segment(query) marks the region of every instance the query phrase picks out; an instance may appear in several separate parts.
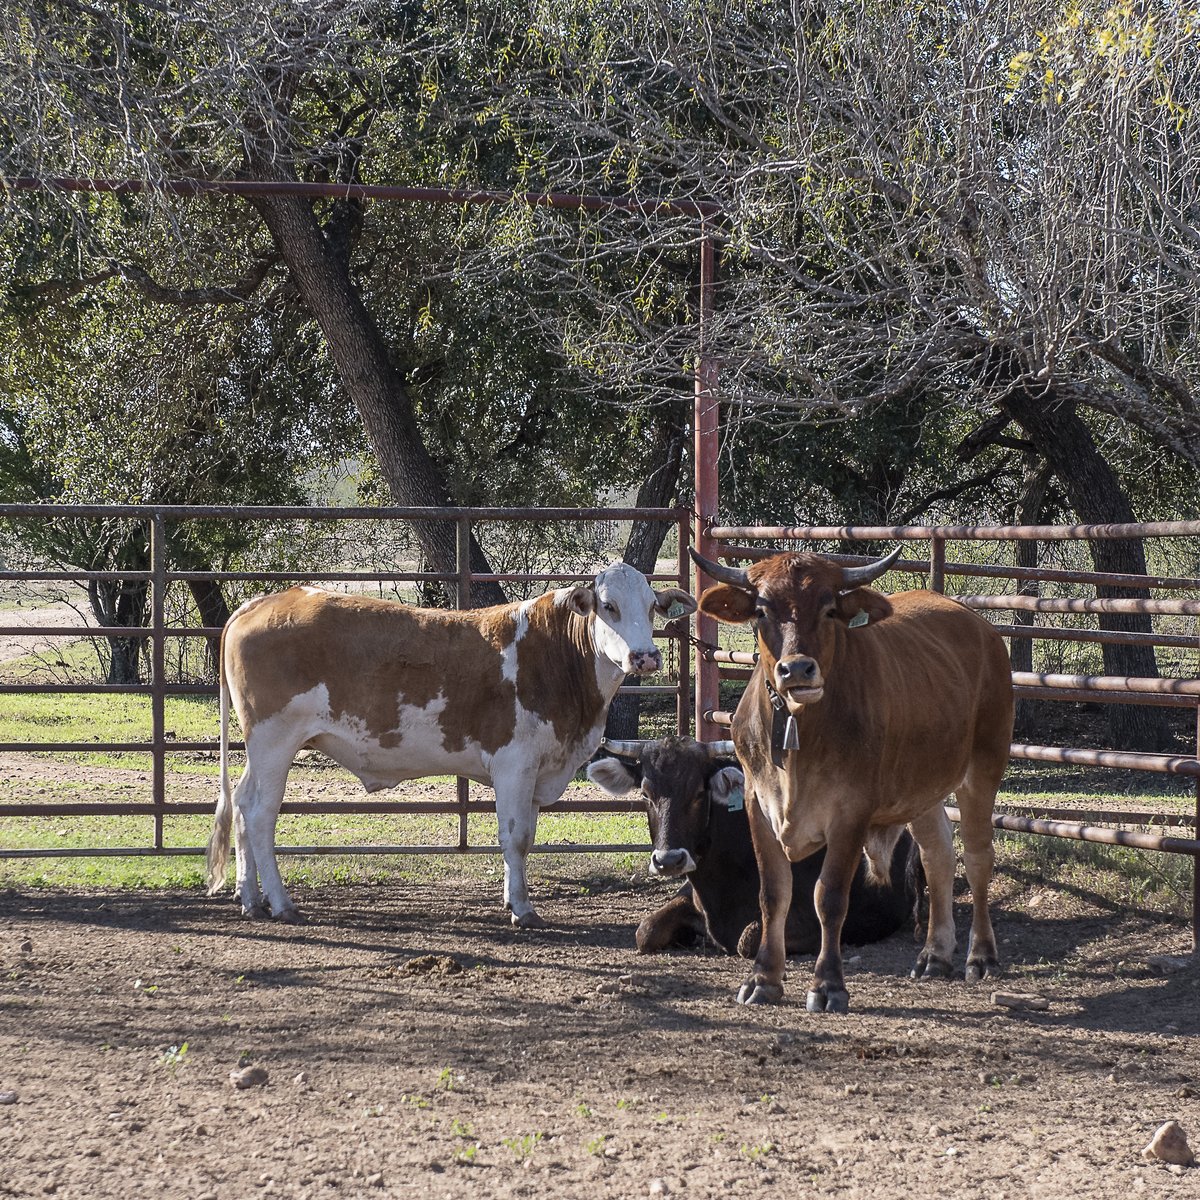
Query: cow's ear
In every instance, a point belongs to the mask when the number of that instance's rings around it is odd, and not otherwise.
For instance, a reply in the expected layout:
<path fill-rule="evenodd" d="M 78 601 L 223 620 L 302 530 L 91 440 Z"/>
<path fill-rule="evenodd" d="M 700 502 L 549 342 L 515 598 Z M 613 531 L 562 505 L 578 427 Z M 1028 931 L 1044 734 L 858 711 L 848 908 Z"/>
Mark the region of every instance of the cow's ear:
<path fill-rule="evenodd" d="M 839 594 L 837 601 L 838 615 L 852 626 L 877 623 L 892 615 L 893 607 L 886 596 L 868 587 L 861 587 Z"/>
<path fill-rule="evenodd" d="M 709 779 L 708 788 L 712 801 L 733 811 L 744 807 L 744 775 L 740 768 L 731 766 L 719 770 Z"/>
<path fill-rule="evenodd" d="M 641 773 L 640 764 L 630 763 L 616 757 L 606 757 L 593 762 L 587 767 L 586 774 L 591 781 L 612 795 L 623 795 L 639 787 L 641 782 Z"/>
<path fill-rule="evenodd" d="M 591 586 L 579 584 L 565 590 L 559 602 L 565 605 L 571 611 L 581 616 L 589 616 L 595 608 L 595 593 Z"/>
<path fill-rule="evenodd" d="M 733 623 L 743 623 L 751 618 L 755 611 L 755 598 L 753 593 L 729 584 L 718 584 L 705 590 L 700 597 L 699 608 L 701 612 L 718 620 Z"/>
<path fill-rule="evenodd" d="M 667 588 L 656 593 L 655 609 L 664 616 L 668 615 L 672 605 L 678 603 L 683 609 L 683 614 L 689 614 L 696 611 L 698 605 L 696 599 L 689 593 L 679 588 Z"/>

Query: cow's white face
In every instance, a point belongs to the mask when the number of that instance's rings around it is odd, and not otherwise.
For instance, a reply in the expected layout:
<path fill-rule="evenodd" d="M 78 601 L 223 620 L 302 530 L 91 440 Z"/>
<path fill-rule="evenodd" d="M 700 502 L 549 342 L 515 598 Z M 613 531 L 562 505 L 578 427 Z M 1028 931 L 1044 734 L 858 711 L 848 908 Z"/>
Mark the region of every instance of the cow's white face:
<path fill-rule="evenodd" d="M 626 564 L 615 564 L 596 576 L 591 586 L 579 585 L 567 591 L 566 602 L 577 614 L 593 616 L 592 635 L 597 652 L 625 674 L 648 675 L 661 670 L 662 658 L 652 636 L 655 615 L 665 616 L 673 603 L 679 602 L 687 612 L 694 612 L 698 604 L 690 594 L 677 588 L 668 588 L 656 593 L 642 574 Z"/>

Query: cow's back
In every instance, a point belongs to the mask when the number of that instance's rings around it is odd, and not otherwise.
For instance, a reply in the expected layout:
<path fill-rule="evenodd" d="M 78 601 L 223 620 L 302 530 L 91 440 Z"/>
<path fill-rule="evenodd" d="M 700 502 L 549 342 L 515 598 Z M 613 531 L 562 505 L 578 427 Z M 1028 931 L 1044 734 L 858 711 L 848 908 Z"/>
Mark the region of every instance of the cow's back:
<path fill-rule="evenodd" d="M 422 609 L 378 599 L 297 587 L 251 602 L 232 619 L 223 638 L 223 664 L 243 727 L 263 723 L 299 697 L 319 692 L 332 720 L 353 722 L 364 735 L 386 746 L 401 725 L 401 710 L 442 705 L 448 742 L 470 727 L 473 738 L 495 749 L 512 738 L 515 716 L 515 681 L 504 676 L 504 655 L 514 638 L 513 604 L 466 613 Z"/>
<path fill-rule="evenodd" d="M 945 796 L 957 786 L 972 763 L 984 760 L 1001 772 L 1010 745 L 1013 707 L 1010 665 L 1004 641 L 989 623 L 960 604 L 935 592 L 915 591 L 891 595 L 893 615 L 873 626 L 845 631 L 841 650 L 832 666 L 824 700 L 807 707 L 801 725 L 805 745 L 804 768 L 818 778 L 855 776 L 856 783 L 883 801 L 924 792 Z M 885 810 L 876 814 L 879 824 L 892 823 Z"/>

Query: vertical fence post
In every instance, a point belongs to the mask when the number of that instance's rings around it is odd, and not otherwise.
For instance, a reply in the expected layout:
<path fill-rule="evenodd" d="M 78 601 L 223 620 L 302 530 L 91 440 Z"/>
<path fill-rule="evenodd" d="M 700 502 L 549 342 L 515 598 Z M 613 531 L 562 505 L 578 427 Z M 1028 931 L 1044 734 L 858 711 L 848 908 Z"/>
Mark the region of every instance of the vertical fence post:
<path fill-rule="evenodd" d="M 691 726 L 690 696 L 691 670 L 691 646 L 685 632 L 677 640 L 678 655 L 677 730 L 680 737 L 688 736 Z M 690 591 L 690 564 L 687 550 L 690 543 L 689 521 L 686 513 L 677 521 L 678 537 L 678 586 L 685 591 Z M 681 620 L 685 631 L 688 617 L 684 616 Z"/>
<path fill-rule="evenodd" d="M 1193 951 L 1200 950 L 1200 856 L 1193 856 L 1192 940 Z M 1195 779 L 1195 839 L 1200 842 L 1200 776 Z M 1200 701 L 1198 701 L 1196 711 L 1195 757 L 1200 761 Z"/>
<path fill-rule="evenodd" d="M 471 608 L 471 591 L 472 575 L 470 561 L 471 521 L 469 516 L 459 515 L 456 524 L 456 532 L 457 606 L 461 611 Z M 459 775 L 456 780 L 458 815 L 458 847 L 461 852 L 468 848 L 468 820 L 469 780 Z"/>
<path fill-rule="evenodd" d="M 710 539 L 708 531 L 718 512 L 719 410 L 716 361 L 710 356 L 708 343 L 712 311 L 715 261 L 713 241 L 701 223 L 698 344 L 693 423 L 694 440 L 693 447 L 696 514 L 697 518 L 696 541 L 700 555 L 713 559 L 719 551 L 716 543 Z M 706 661 L 697 653 L 696 670 L 696 738 L 709 741 L 724 734 L 706 718 L 705 713 L 719 708 L 719 677 L 717 664 Z M 713 618 L 698 614 L 696 620 L 697 637 L 702 641 L 716 643 L 717 623 Z M 711 581 L 697 569 L 696 578 L 696 595 Z"/>
<path fill-rule="evenodd" d="M 164 516 L 157 511 L 150 520 L 150 551 L 152 578 L 151 591 L 152 621 L 151 656 L 152 685 L 151 690 L 152 725 L 152 801 L 154 808 L 154 845 L 160 851 L 164 845 L 165 779 L 165 756 L 166 752 L 165 729 L 165 597 L 167 582 L 167 560 Z"/>
<path fill-rule="evenodd" d="M 930 543 L 930 590 L 944 594 L 945 587 L 946 538 L 938 536 L 933 536 Z"/>

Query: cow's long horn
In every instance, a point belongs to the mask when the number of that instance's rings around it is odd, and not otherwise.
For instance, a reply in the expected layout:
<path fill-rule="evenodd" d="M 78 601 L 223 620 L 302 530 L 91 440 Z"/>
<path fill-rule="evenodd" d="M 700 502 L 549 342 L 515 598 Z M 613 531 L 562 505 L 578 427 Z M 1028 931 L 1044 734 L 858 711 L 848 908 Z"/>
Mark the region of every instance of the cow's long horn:
<path fill-rule="evenodd" d="M 693 549 L 689 547 L 689 553 L 696 564 L 712 578 L 720 582 L 749 590 L 753 587 L 749 580 L 747 570 L 729 567 L 709 560 L 700 555 Z"/>
<path fill-rule="evenodd" d="M 704 743 L 709 760 L 714 759 L 735 756 L 735 750 L 734 743 L 730 740 L 723 740 Z"/>
<path fill-rule="evenodd" d="M 902 543 L 888 554 L 877 561 L 860 566 L 843 568 L 842 579 L 842 587 L 849 588 L 864 585 L 872 582 L 886 572 L 900 555 L 904 548 Z"/>
<path fill-rule="evenodd" d="M 646 746 L 650 744 L 650 740 L 625 740 L 604 738 L 601 742 L 601 746 L 616 755 L 640 761 Z"/>

